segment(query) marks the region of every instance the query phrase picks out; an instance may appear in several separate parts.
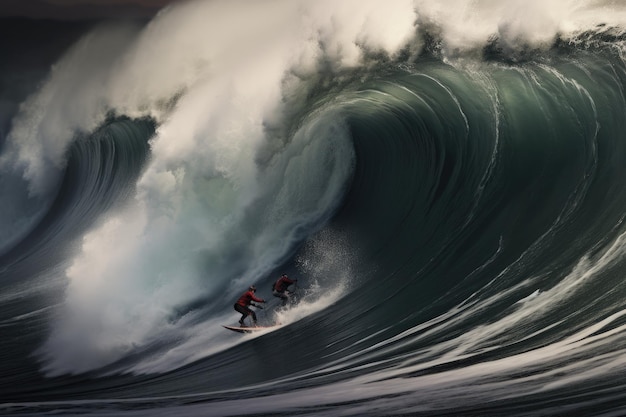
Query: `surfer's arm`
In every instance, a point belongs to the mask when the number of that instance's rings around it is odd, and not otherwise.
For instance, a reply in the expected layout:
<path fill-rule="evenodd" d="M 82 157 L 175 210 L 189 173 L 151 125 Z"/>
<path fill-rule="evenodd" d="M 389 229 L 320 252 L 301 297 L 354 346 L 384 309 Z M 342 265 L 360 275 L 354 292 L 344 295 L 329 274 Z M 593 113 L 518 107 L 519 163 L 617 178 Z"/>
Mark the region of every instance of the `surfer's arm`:
<path fill-rule="evenodd" d="M 256 302 L 265 303 L 265 300 L 260 298 L 258 298 L 253 295 L 252 298 L 252 300 Z"/>

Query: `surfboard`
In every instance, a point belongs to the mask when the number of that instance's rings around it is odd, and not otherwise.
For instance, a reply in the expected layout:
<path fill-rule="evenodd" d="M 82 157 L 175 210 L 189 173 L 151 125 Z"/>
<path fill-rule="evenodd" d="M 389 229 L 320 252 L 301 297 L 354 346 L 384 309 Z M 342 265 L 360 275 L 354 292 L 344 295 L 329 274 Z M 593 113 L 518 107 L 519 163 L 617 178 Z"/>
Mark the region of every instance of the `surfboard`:
<path fill-rule="evenodd" d="M 231 326 L 223 325 L 223 327 L 229 330 L 241 333 L 251 333 L 260 331 L 265 330 L 272 329 L 279 326 L 265 326 L 249 327 Z"/>

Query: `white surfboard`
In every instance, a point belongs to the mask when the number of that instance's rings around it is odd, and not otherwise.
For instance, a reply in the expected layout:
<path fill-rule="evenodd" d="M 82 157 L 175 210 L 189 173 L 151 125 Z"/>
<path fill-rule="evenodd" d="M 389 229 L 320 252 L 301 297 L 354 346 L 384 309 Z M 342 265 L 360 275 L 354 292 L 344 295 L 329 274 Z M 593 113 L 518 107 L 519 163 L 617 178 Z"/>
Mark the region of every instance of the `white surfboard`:
<path fill-rule="evenodd" d="M 239 326 L 231 326 L 223 325 L 223 327 L 229 330 L 241 333 L 251 333 L 266 330 L 275 328 L 280 326 L 254 326 L 250 327 L 244 326 L 243 327 Z"/>

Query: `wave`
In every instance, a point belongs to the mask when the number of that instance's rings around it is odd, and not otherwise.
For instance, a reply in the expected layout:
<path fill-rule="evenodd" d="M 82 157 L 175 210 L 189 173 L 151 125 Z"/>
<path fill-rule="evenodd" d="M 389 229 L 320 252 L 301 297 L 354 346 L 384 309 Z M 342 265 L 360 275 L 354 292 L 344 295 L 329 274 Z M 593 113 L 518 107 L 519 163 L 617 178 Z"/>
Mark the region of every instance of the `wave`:
<path fill-rule="evenodd" d="M 186 415 L 293 414 L 309 415 L 556 414 L 573 411 L 600 415 L 622 409 L 619 378 L 624 352 L 621 270 L 624 259 L 624 127 L 626 65 L 622 57 L 624 8 L 603 1 L 582 7 L 566 1 L 545 5 L 534 2 L 454 2 L 455 7 L 401 0 L 358 2 L 188 2 L 167 8 L 148 24 L 105 24 L 86 34 L 57 62 L 41 87 L 17 108 L 0 157 L 2 193 L 11 204 L 3 212 L 0 327 L 10 336 L 3 342 L 3 413 L 37 415 L 61 409 L 73 414 Z M 271 299 L 270 284 L 282 271 L 299 279 L 300 304 L 285 310 L 272 301 L 258 315 L 264 323 L 283 323 L 276 331 L 242 337 L 222 330 L 238 318 L 231 304 L 248 285 L 256 284 L 262 297 Z"/>

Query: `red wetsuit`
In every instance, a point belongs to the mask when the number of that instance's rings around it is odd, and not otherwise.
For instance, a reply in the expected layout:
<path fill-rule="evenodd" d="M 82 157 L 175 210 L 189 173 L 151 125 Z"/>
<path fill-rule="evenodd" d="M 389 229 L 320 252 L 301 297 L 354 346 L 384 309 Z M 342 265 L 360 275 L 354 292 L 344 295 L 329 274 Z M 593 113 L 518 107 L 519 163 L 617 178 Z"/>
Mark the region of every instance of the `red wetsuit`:
<path fill-rule="evenodd" d="M 282 306 L 285 306 L 289 300 L 289 295 L 290 293 L 286 291 L 289 285 L 293 284 L 298 280 L 293 280 L 289 278 L 285 275 L 282 275 L 275 283 L 273 287 L 273 295 L 278 298 L 282 299 Z"/>
<path fill-rule="evenodd" d="M 246 307 L 250 305 L 252 301 L 259 302 L 263 303 L 265 301 L 263 299 L 257 298 L 254 294 L 254 292 L 250 290 L 246 292 L 238 299 L 237 304 Z"/>
<path fill-rule="evenodd" d="M 281 276 L 276 282 L 274 286 L 274 290 L 280 293 L 283 293 L 289 286 L 289 285 L 293 284 L 297 281 L 289 279 L 287 276 Z"/>
<path fill-rule="evenodd" d="M 256 326 L 257 318 L 255 312 L 248 307 L 252 301 L 263 303 L 265 302 L 262 298 L 257 298 L 252 290 L 248 290 L 240 297 L 234 305 L 234 309 L 238 312 L 242 314 L 242 316 L 239 322 L 243 327 L 245 318 L 249 315 L 252 316 L 253 321 Z"/>

